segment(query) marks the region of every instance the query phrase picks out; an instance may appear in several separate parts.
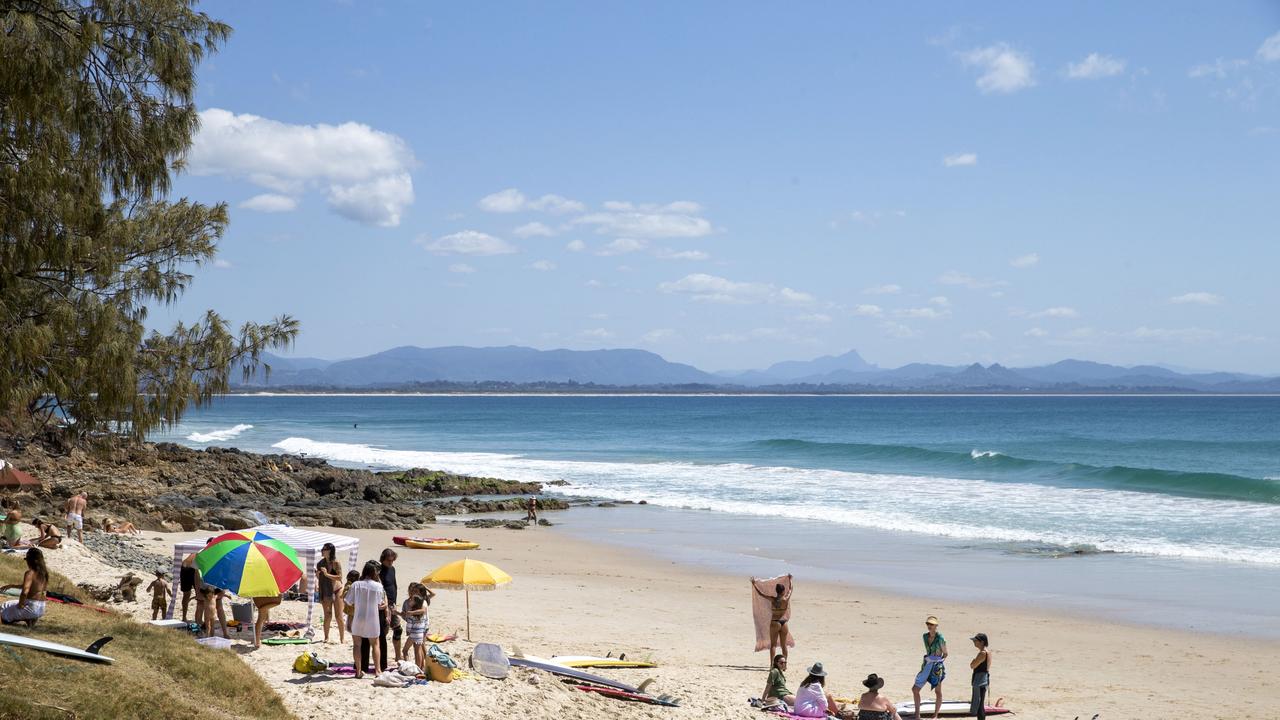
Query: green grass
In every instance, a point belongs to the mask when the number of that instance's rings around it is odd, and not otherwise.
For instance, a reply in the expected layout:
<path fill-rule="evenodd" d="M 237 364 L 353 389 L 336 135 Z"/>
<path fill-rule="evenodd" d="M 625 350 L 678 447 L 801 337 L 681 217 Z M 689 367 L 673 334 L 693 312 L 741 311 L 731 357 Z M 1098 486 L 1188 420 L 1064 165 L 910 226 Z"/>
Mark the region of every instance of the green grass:
<path fill-rule="evenodd" d="M 112 665 L 96 664 L 32 650 L 0 646 L 0 720 L 92 719 L 243 718 L 293 718 L 274 691 L 232 653 L 202 648 L 189 634 L 151 627 L 119 614 L 106 614 L 50 602 L 46 614 L 34 628 L 7 626 L 2 630 L 82 648 L 104 635 L 115 637 L 102 652 L 116 661 Z M 0 558 L 0 585 L 20 582 L 25 566 L 20 557 L 4 556 Z M 50 589 L 85 599 L 76 587 L 63 576 L 51 574 Z"/>

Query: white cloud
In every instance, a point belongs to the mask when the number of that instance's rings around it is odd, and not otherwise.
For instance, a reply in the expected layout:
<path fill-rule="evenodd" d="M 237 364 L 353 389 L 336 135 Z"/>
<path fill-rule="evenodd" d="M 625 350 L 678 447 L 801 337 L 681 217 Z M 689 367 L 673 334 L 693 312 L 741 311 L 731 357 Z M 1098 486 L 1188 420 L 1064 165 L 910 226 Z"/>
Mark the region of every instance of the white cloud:
<path fill-rule="evenodd" d="M 883 314 L 883 308 L 874 304 L 858 304 L 853 307 L 852 314 L 856 316 L 869 317 L 877 317 Z"/>
<path fill-rule="evenodd" d="M 678 251 L 668 248 L 659 248 L 654 252 L 654 256 L 660 259 L 669 260 L 685 260 L 698 261 L 707 260 L 711 257 L 709 253 L 699 250 L 692 250 Z"/>
<path fill-rule="evenodd" d="M 298 204 L 297 199 L 289 196 L 270 193 L 256 195 L 240 203 L 239 207 L 252 210 L 271 213 L 288 212 L 296 209 Z"/>
<path fill-rule="evenodd" d="M 940 276 L 938 281 L 942 284 L 947 285 L 963 286 L 969 289 L 985 289 L 1005 284 L 1004 282 L 979 279 L 964 273 L 953 270 L 948 270 Z"/>
<path fill-rule="evenodd" d="M 833 320 L 829 315 L 821 313 L 813 313 L 811 314 L 805 314 L 797 316 L 795 320 L 802 323 L 815 324 L 828 324 Z"/>
<path fill-rule="evenodd" d="M 1116 76 L 1124 72 L 1126 65 L 1125 60 L 1095 53 L 1091 53 L 1081 61 L 1068 64 L 1065 69 L 1065 76 L 1071 79 L 1096 79 Z"/>
<path fill-rule="evenodd" d="M 550 237 L 556 234 L 552 228 L 540 222 L 535 221 L 524 224 L 512 230 L 514 235 L 521 238 L 525 238 L 537 236 L 544 237 Z"/>
<path fill-rule="evenodd" d="M 944 308 L 948 308 L 951 304 L 948 298 L 944 296 L 937 296 L 930 298 L 929 302 L 934 305 Z"/>
<path fill-rule="evenodd" d="M 1241 59 L 1228 59 L 1218 58 L 1212 63 L 1201 64 L 1193 67 L 1188 71 L 1188 77 L 1195 78 L 1214 77 L 1218 79 L 1224 79 L 1231 73 L 1248 65 L 1248 61 Z"/>
<path fill-rule="evenodd" d="M 575 239 L 566 244 L 565 249 L 572 252 L 581 252 L 586 250 L 586 244 L 581 240 Z"/>
<path fill-rule="evenodd" d="M 554 262 L 545 259 L 533 262 L 530 266 L 533 269 L 540 271 L 548 271 L 555 270 L 557 266 Z"/>
<path fill-rule="evenodd" d="M 516 253 L 518 249 L 501 239 L 482 232 L 471 230 L 464 230 L 459 232 L 444 236 L 434 241 L 429 241 L 425 236 L 418 241 L 426 249 L 435 254 L 444 255 L 455 254 L 464 255 L 487 256 Z"/>
<path fill-rule="evenodd" d="M 901 292 L 902 288 L 896 284 L 883 284 L 881 285 L 869 287 L 863 290 L 863 294 L 876 295 L 882 295 L 897 294 Z"/>
<path fill-rule="evenodd" d="M 603 204 L 606 211 L 583 215 L 572 220 L 572 224 L 594 226 L 599 234 L 643 238 L 657 238 L 702 237 L 710 234 L 714 231 L 711 223 L 699 215 L 701 208 L 698 204 L 687 201 L 676 201 L 665 205 L 647 204 L 637 204 L 619 201 L 610 201 Z"/>
<path fill-rule="evenodd" d="M 1126 337 L 1139 341 L 1150 342 L 1176 342 L 1192 344 L 1210 341 L 1218 338 L 1220 334 L 1215 331 L 1199 328 L 1180 328 L 1176 329 L 1154 328 L 1143 326 L 1125 334 Z"/>
<path fill-rule="evenodd" d="M 910 339 L 918 336 L 918 333 L 907 325 L 890 321 L 884 321 L 881 326 L 887 336 L 896 339 Z"/>
<path fill-rule="evenodd" d="M 1190 292 L 1169 298 L 1169 303 L 1180 304 L 1218 305 L 1222 303 L 1223 299 L 1221 296 L 1211 293 L 1210 292 Z"/>
<path fill-rule="evenodd" d="M 405 140 L 360 123 L 293 125 L 249 114 L 238 114 L 215 108 L 200 112 L 200 125 L 186 159 L 189 171 L 195 175 L 216 175 L 241 178 L 282 195 L 297 196 L 313 188 L 323 189 L 331 209 L 344 217 L 365 223 L 388 227 L 398 226 L 405 209 L 415 201 L 410 169 L 417 161 Z"/>
<path fill-rule="evenodd" d="M 1039 261 L 1039 256 L 1035 253 L 1031 253 L 1012 259 L 1009 263 L 1012 267 L 1019 268 L 1028 268 L 1037 265 Z"/>
<path fill-rule="evenodd" d="M 581 335 L 588 339 L 601 341 L 610 339 L 614 337 L 614 333 L 604 328 L 595 328 L 582 331 Z"/>
<path fill-rule="evenodd" d="M 1045 330 L 1038 327 L 1033 327 L 1023 334 L 1029 337 L 1040 338 L 1048 336 L 1050 334 Z"/>
<path fill-rule="evenodd" d="M 677 337 L 675 330 L 668 328 L 660 328 L 649 331 L 642 336 L 643 342 L 651 344 L 663 342 Z"/>
<path fill-rule="evenodd" d="M 597 250 L 595 254 L 601 256 L 616 256 L 640 251 L 647 247 L 647 241 L 630 238 L 617 238 Z"/>
<path fill-rule="evenodd" d="M 1266 62 L 1275 62 L 1280 61 L 1280 32 L 1277 32 L 1266 39 L 1262 44 L 1257 51 L 1257 57 Z"/>
<path fill-rule="evenodd" d="M 977 331 L 973 331 L 962 334 L 962 339 L 971 340 L 989 341 L 993 339 L 992 334 L 985 330 L 979 330 Z"/>
<path fill-rule="evenodd" d="M 596 288 L 604 287 L 604 283 L 603 283 L 597 279 L 589 279 L 584 283 L 587 287 Z"/>
<path fill-rule="evenodd" d="M 231 262 L 221 258 L 216 258 L 213 262 L 213 267 L 220 269 L 230 269 L 234 266 Z"/>
<path fill-rule="evenodd" d="M 468 264 L 462 263 L 456 263 L 450 265 L 448 269 L 450 273 L 463 274 L 475 273 L 476 269 Z"/>
<path fill-rule="evenodd" d="M 585 205 L 579 201 L 571 200 L 555 194 L 547 194 L 531 200 L 516 188 L 508 188 L 481 198 L 477 205 L 482 211 L 494 213 L 511 213 L 525 211 L 536 211 L 554 214 L 563 214 L 585 211 Z"/>
<path fill-rule="evenodd" d="M 970 166 L 976 165 L 978 161 L 978 157 L 976 153 L 963 153 L 946 156 L 943 159 L 943 164 L 947 167 Z"/>
<path fill-rule="evenodd" d="M 942 319 L 950 316 L 950 312 L 944 309 L 940 311 L 932 307 L 922 307 L 918 308 L 907 308 L 894 311 L 894 315 L 901 318 L 922 319 Z"/>
<path fill-rule="evenodd" d="M 812 295 L 784 287 L 780 289 L 771 284 L 732 281 L 725 278 L 696 272 L 674 282 L 663 282 L 657 288 L 664 293 L 687 294 L 700 301 L 730 304 L 778 303 L 793 304 L 807 304 L 816 300 Z"/>
<path fill-rule="evenodd" d="M 1033 313 L 1028 317 L 1037 318 L 1055 318 L 1060 319 L 1071 318 L 1075 318 L 1079 316 L 1078 311 L 1070 307 L 1059 306 L 1047 308 L 1038 312 Z"/>
<path fill-rule="evenodd" d="M 983 94 L 998 93 L 1012 93 L 1035 85 L 1034 72 L 1034 64 L 1029 55 L 1015 50 L 1005 43 L 999 43 L 987 47 L 974 49 L 960 55 L 962 62 L 966 65 L 980 68 L 982 72 L 976 82 L 978 88 Z"/>

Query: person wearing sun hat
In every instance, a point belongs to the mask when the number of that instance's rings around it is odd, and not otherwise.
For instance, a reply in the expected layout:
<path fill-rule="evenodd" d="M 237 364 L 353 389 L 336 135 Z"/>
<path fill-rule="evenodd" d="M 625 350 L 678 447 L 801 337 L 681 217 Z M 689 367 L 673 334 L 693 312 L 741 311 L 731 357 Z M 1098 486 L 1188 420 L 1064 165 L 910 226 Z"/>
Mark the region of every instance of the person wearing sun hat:
<path fill-rule="evenodd" d="M 925 620 L 927 631 L 922 635 L 925 651 L 921 667 L 913 683 L 912 690 L 917 718 L 922 715 L 921 700 L 921 690 L 927 682 L 934 691 L 936 700 L 933 718 L 938 719 L 942 701 L 942 684 L 946 675 L 945 662 L 948 652 L 945 638 L 938 629 L 939 621 L 936 616 L 930 615 Z"/>
<path fill-rule="evenodd" d="M 824 718 L 829 714 L 835 715 L 839 713 L 839 706 L 825 687 L 826 673 L 821 662 L 815 662 L 808 670 L 808 674 L 796 693 L 793 714 L 800 717 Z"/>
<path fill-rule="evenodd" d="M 858 713 L 855 720 L 901 720 L 894 703 L 879 691 L 884 686 L 884 678 L 872 673 L 862 683 L 868 690 L 861 695 L 858 702 Z"/>
<path fill-rule="evenodd" d="M 970 664 L 972 671 L 972 689 L 970 713 L 981 720 L 986 720 L 986 700 L 990 679 L 989 672 L 991 661 L 991 654 L 988 648 L 988 639 L 986 633 L 978 632 L 971 639 L 978 652 Z"/>

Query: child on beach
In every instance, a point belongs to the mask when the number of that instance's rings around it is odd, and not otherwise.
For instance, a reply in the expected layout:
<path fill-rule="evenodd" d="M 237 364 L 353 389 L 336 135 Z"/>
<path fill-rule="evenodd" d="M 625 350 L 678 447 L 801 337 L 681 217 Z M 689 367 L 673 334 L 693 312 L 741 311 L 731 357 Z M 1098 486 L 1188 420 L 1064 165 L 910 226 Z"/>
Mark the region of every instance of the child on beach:
<path fill-rule="evenodd" d="M 922 636 L 925 649 L 925 653 L 920 670 L 915 679 L 912 689 L 917 718 L 922 716 L 921 699 L 921 691 L 926 681 L 935 692 L 936 701 L 933 718 L 938 719 L 943 696 L 942 684 L 946 675 L 944 660 L 948 655 L 946 641 L 938 629 L 939 622 L 937 617 L 931 615 L 925 620 L 927 631 Z"/>
<path fill-rule="evenodd" d="M 205 584 L 200 587 L 199 594 L 203 614 L 205 637 L 212 637 L 214 632 L 214 621 L 216 617 L 221 629 L 221 637 L 229 639 L 228 629 L 223 602 L 225 591 L 220 588 Z"/>
<path fill-rule="evenodd" d="M 421 583 L 413 582 L 408 587 L 409 596 L 403 605 L 401 614 L 406 617 L 406 631 L 409 635 L 404 642 L 402 655 L 407 659 L 410 653 L 411 645 L 414 649 L 416 659 L 417 648 L 423 641 L 429 629 L 429 607 L 434 594 L 431 590 Z M 410 606 L 411 602 L 414 597 L 422 598 L 421 619 L 422 633 L 416 645 L 408 626 Z M 417 662 L 418 666 L 422 667 L 421 662 Z"/>
<path fill-rule="evenodd" d="M 405 649 L 404 656 L 408 658 L 408 646 L 412 643 L 414 655 L 414 662 L 421 668 L 425 667 L 426 655 L 424 645 L 424 640 L 428 624 L 425 598 L 420 595 L 411 595 L 405 602 L 405 606 L 402 613 L 405 622 L 407 638 L 405 642 Z"/>
<path fill-rule="evenodd" d="M 153 595 L 152 602 L 152 620 L 156 620 L 166 612 L 167 608 L 168 599 L 171 592 L 169 585 L 166 579 L 167 575 L 164 570 L 155 570 L 155 578 L 147 588 Z"/>
<path fill-rule="evenodd" d="M 337 601 L 338 605 L 343 609 L 345 619 L 339 620 L 339 623 L 345 625 L 347 632 L 350 632 L 350 622 L 354 611 L 354 607 L 346 602 L 347 595 L 353 583 L 357 582 L 360 578 L 360 572 L 354 569 L 347 572 L 345 585 L 340 589 Z"/>

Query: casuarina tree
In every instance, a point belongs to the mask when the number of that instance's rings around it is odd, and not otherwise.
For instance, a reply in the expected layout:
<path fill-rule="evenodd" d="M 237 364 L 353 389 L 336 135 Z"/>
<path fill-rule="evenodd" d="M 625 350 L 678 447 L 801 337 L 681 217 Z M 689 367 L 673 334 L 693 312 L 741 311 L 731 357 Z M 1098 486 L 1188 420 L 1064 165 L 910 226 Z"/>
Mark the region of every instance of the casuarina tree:
<path fill-rule="evenodd" d="M 185 0 L 0 0 L 0 411 L 10 430 L 36 431 L 56 424 L 75 437 L 107 432 L 139 439 L 155 427 L 175 423 L 188 407 L 201 405 L 228 389 L 233 373 L 252 373 L 266 348 L 287 346 L 297 334 L 297 322 L 288 316 L 234 328 L 211 309 L 196 323 L 178 325 L 168 332 L 147 331 L 147 308 L 174 302 L 191 283 L 193 269 L 212 261 L 228 220 L 225 204 L 208 205 L 170 197 L 171 181 L 191 143 L 199 119 L 194 103 L 197 65 L 227 39 L 231 28 L 212 19 Z"/>

